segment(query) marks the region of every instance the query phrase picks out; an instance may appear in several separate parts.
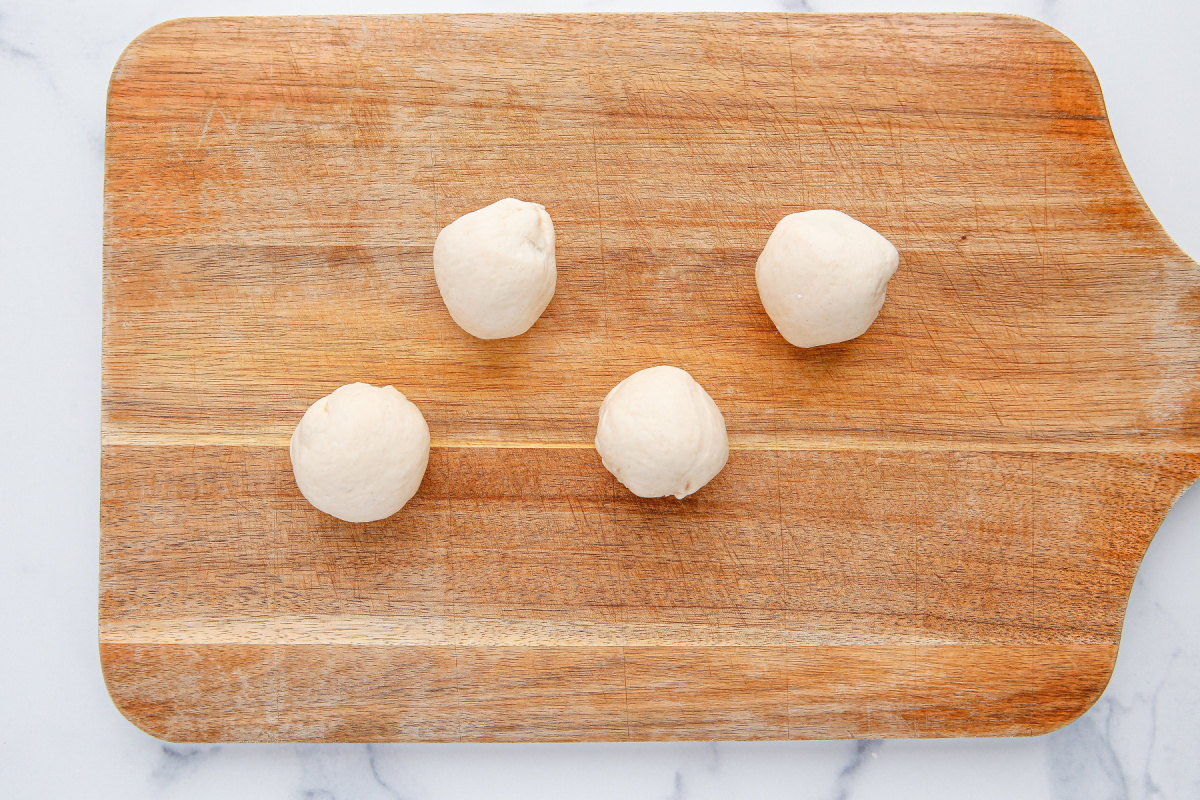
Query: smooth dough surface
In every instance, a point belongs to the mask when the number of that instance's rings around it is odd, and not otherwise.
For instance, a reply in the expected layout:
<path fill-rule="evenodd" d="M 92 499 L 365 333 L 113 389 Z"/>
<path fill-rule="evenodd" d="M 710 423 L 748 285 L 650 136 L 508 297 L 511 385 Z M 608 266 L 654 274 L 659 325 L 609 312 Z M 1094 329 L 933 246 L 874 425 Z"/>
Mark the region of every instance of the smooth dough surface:
<path fill-rule="evenodd" d="M 289 451 L 296 483 L 304 497 L 317 509 L 348 522 L 368 522 L 383 519 L 399 511 L 418 490 L 427 466 L 430 446 L 429 429 L 419 409 L 392 386 L 376 387 L 361 382 L 343 386 L 310 406 L 292 434 Z"/>
<path fill-rule="evenodd" d="M 763 306 L 781 334 L 790 344 L 806 348 L 847 341 L 863 334 L 875 320 L 885 300 L 887 283 L 898 267 L 900 253 L 887 239 L 868 226 L 837 210 L 813 210 L 786 216 L 775 228 L 757 262 L 756 281 Z"/>
<path fill-rule="evenodd" d="M 723 415 L 709 394 L 685 370 L 664 365 L 641 370 L 626 378 L 610 391 L 601 405 L 595 444 L 605 467 L 635 495 L 648 498 L 672 495 L 681 499 L 703 487 L 723 469 L 730 454 Z"/>
<path fill-rule="evenodd" d="M 471 335 L 483 339 L 505 338 L 523 334 L 538 320 L 553 296 L 556 284 L 555 239 L 551 218 L 542 205 L 507 197 L 484 208 L 466 214 L 442 229 L 436 240 L 433 255 L 435 278 L 446 307 L 456 323 Z"/>

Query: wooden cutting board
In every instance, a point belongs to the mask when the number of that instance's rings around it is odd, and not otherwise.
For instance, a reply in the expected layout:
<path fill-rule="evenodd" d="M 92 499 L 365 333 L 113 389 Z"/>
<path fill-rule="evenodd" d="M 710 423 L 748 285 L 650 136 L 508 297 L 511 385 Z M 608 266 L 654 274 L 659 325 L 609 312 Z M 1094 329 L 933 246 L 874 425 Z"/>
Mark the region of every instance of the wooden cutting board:
<path fill-rule="evenodd" d="M 1115 147 L 1096 78 L 1082 52 L 1053 29 L 1013 16 L 726 15 L 183 19 L 151 29 L 129 46 L 113 73 L 108 106 L 105 195 L 100 647 L 111 697 L 132 722 L 163 739 L 260 741 L 765 739 L 1036 734 L 1080 715 L 1102 692 L 1114 664 L 1126 600 L 1142 554 L 1173 500 L 1200 472 L 1200 269 L 1167 238 L 1137 193 Z M 310 402 L 352 380 L 395 385 L 424 410 L 434 442 L 421 492 L 399 515 L 373 525 L 344 524 L 312 509 L 295 489 L 285 445 Z M 842 208 L 886 235 L 903 255 L 879 321 L 860 339 L 811 351 L 787 346 L 760 307 L 752 272 L 773 224 L 791 211 Z M 435 233 L 457 216 L 508 195 L 545 204 L 556 222 L 559 280 L 554 302 L 527 336 L 484 343 L 457 329 L 442 305 L 431 272 Z M 723 408 L 733 450 L 725 472 L 690 499 L 638 500 L 604 471 L 591 443 L 599 401 L 627 373 L 664 362 L 688 369 Z"/>

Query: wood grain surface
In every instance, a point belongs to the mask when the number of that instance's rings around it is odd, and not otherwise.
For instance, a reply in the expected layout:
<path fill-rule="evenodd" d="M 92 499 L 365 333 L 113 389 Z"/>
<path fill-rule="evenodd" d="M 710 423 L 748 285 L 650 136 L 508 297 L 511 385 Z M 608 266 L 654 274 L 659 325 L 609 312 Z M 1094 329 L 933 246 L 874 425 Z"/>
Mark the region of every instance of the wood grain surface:
<path fill-rule="evenodd" d="M 107 684 L 117 706 L 140 727 L 164 739 L 257 741 L 749 739 L 1036 734 L 1080 715 L 1103 691 L 1115 659 L 1126 601 L 1140 559 L 1166 511 L 1200 471 L 1200 269 L 1169 240 L 1141 200 L 1117 153 L 1095 76 L 1082 52 L 1057 32 L 1025 18 L 957 15 L 834 16 L 770 14 L 189 19 L 154 27 L 130 45 L 113 72 L 108 105 L 105 194 L 100 644 Z M 425 412 L 434 441 L 420 493 L 394 518 L 366 525 L 344 524 L 309 507 L 294 486 L 285 444 L 309 403 L 351 381 L 395 385 Z M 902 260 L 877 323 L 859 340 L 809 351 L 787 346 L 760 307 L 753 265 L 774 224 L 787 213 L 828 206 L 865 221 L 897 244 Z M 485 343 L 463 333 L 444 310 L 431 273 L 435 234 L 454 217 L 508 195 L 545 204 L 556 224 L 559 279 L 554 301 L 528 335 Z M 632 371 L 664 362 L 690 370 L 723 409 L 733 450 L 726 470 L 686 501 L 636 499 L 605 471 L 591 445 L 599 403 L 611 386 Z"/>

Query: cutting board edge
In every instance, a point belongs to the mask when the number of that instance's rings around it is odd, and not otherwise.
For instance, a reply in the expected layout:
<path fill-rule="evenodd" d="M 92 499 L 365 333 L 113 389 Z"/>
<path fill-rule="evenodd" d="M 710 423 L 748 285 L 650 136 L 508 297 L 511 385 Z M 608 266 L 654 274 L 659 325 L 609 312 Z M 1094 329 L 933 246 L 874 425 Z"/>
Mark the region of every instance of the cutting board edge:
<path fill-rule="evenodd" d="M 778 735 L 764 732 L 762 723 L 740 719 L 738 707 L 729 712 L 734 721 L 716 725 L 723 730 L 715 735 L 705 729 L 713 725 L 691 717 L 697 709 L 680 709 L 669 701 L 653 723 L 648 723 L 634 709 L 602 721 L 598 728 L 587 729 L 586 710 L 568 726 L 530 733 L 523 724 L 493 724 L 476 721 L 472 730 L 436 735 L 359 735 L 337 732 L 341 720 L 331 723 L 315 723 L 312 735 L 296 733 L 295 707 L 288 708 L 294 730 L 281 732 L 270 726 L 232 723 L 207 734 L 196 735 L 186 726 L 186 713 L 176 712 L 172 722 L 161 722 L 165 705 L 170 716 L 170 700 L 143 702 L 141 712 L 127 696 L 112 690 L 117 684 L 113 673 L 121 664 L 121 650 L 140 648 L 144 651 L 166 650 L 193 655 L 207 648 L 185 645 L 134 645 L 101 641 L 99 646 L 105 681 L 111 701 L 122 716 L 144 733 L 166 742 L 185 744 L 260 743 L 504 743 L 776 741 L 808 741 L 866 739 L 933 739 L 1038 736 L 1051 733 L 1078 719 L 1098 701 L 1110 681 L 1117 656 L 1117 645 L 1103 644 L 1046 648 L 1047 652 L 1062 651 L 1061 663 L 1078 670 L 1078 659 L 1091 653 L 1091 679 L 1068 687 L 1066 701 L 1057 696 L 1062 688 L 1046 677 L 1045 695 L 1056 696 L 1058 705 L 1047 715 L 1045 703 L 1032 702 L 1038 714 L 1037 722 L 1021 721 L 1019 707 L 1015 717 L 1006 721 L 992 720 L 981 733 L 977 716 L 986 715 L 994 699 L 979 698 L 979 715 L 969 713 L 954 724 L 934 723 L 938 727 L 920 728 L 911 720 L 867 707 L 865 728 L 861 719 L 831 730 L 826 724 L 829 711 L 812 712 L 823 720 L 819 725 L 776 725 Z M 788 698 L 777 698 L 776 716 L 804 712 Z M 702 648 L 637 648 L 676 653 L 684 660 Z M 925 657 L 935 646 L 877 648 L 894 651 L 907 649 Z M 615 652 L 625 648 L 562 648 L 550 648 L 552 658 L 562 651 L 608 650 Z M 859 645 L 810 649 L 830 652 L 870 650 Z M 418 648 L 398 647 L 369 649 L 408 652 L 449 648 Z M 322 646 L 286 644 L 275 649 L 313 650 Z M 631 714 L 638 717 L 641 734 L 629 733 Z M 422 718 L 418 712 L 414 724 L 455 724 Z M 595 693 L 595 687 L 587 687 L 577 694 L 583 698 Z M 456 713 L 462 716 L 472 708 L 459 702 Z M 507 648 L 507 650 L 545 651 L 543 647 Z M 501 713 L 513 700 L 502 700 L 497 704 Z M 221 716 L 201 713 L 195 715 L 204 725 L 206 717 Z M 1001 693 L 1006 696 L 1021 695 L 1021 688 Z M 314 708 L 317 715 L 328 709 L 321 703 Z M 1023 691 L 1037 693 L 1038 687 L 1024 686 Z M 724 648 L 728 650 L 759 650 L 768 648 Z M 710 693 L 719 686 L 705 686 L 702 690 Z M 329 649 L 356 650 L 353 645 Z M 570 693 L 551 698 L 550 705 Z M 243 646 L 238 649 L 253 650 L 255 646 Z M 528 723 L 536 728 L 537 719 Z"/>

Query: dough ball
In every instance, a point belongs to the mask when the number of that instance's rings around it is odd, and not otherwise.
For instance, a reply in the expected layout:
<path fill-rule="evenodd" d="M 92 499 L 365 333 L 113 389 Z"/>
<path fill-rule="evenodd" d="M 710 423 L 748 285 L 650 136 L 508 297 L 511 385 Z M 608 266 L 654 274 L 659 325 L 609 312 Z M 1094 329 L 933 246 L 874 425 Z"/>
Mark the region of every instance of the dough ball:
<path fill-rule="evenodd" d="M 681 499 L 703 487 L 722 470 L 728 460 L 729 448 L 723 416 L 710 395 L 685 370 L 665 365 L 641 370 L 626 378 L 610 391 L 601 405 L 595 444 L 606 468 L 635 495 L 642 497 L 674 496 Z"/>
<path fill-rule="evenodd" d="M 456 219 L 438 234 L 433 253 L 435 278 L 442 297 L 454 321 L 469 334 L 482 339 L 506 338 L 522 334 L 534 324 L 546 308 L 556 289 L 556 271 L 553 224 L 544 207 L 538 204 L 507 198 Z"/>
<path fill-rule="evenodd" d="M 347 522 L 368 522 L 383 519 L 399 511 L 418 490 L 427 466 L 430 446 L 429 429 L 419 409 L 392 386 L 378 388 L 361 382 L 342 387 L 311 405 L 292 434 L 289 451 L 296 483 L 304 497 L 317 509 Z"/>
<path fill-rule="evenodd" d="M 876 318 L 885 298 L 887 282 L 896 271 L 899 261 L 898 251 L 888 240 L 868 226 L 837 210 L 813 210 L 789 215 L 777 224 L 757 262 L 756 280 L 761 300 L 769 316 L 785 339 L 795 346 L 807 348 L 850 340 L 864 333 Z"/>

